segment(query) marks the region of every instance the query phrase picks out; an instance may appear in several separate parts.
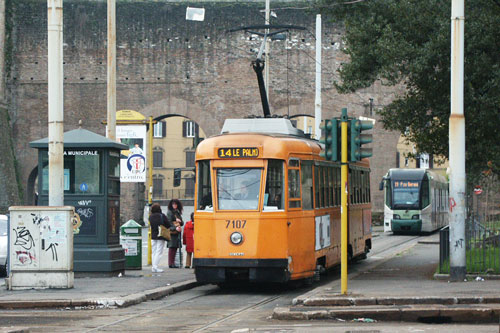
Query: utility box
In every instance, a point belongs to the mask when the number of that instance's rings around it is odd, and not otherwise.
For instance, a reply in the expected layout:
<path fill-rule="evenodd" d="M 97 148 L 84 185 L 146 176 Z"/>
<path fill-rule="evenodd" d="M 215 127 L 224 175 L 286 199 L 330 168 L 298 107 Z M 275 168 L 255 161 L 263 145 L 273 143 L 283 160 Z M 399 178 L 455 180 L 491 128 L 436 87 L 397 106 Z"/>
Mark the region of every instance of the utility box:
<path fill-rule="evenodd" d="M 142 269 L 142 226 L 133 220 L 130 220 L 120 227 L 120 243 L 124 249 L 125 253 L 125 269 Z"/>
<path fill-rule="evenodd" d="M 9 276 L 6 280 L 8 289 L 34 289 L 57 288 L 73 288 L 74 283 L 73 262 L 73 219 L 75 214 L 74 207 L 70 206 L 53 207 L 41 206 L 14 206 L 9 208 L 10 213 L 9 248 Z"/>

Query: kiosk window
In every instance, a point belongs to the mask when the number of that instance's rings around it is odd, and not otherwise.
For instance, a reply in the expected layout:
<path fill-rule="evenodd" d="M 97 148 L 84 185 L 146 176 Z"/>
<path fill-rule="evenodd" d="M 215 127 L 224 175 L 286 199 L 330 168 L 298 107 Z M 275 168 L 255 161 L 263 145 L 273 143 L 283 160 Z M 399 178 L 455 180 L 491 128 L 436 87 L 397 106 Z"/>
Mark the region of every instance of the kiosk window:
<path fill-rule="evenodd" d="M 65 194 L 93 195 L 102 193 L 102 185 L 100 180 L 102 160 L 100 151 L 96 150 L 64 150 L 64 190 Z M 43 166 L 42 181 L 42 193 L 47 194 L 48 192 L 48 180 L 49 176 L 48 171 L 48 151 L 44 151 L 42 159 Z"/>

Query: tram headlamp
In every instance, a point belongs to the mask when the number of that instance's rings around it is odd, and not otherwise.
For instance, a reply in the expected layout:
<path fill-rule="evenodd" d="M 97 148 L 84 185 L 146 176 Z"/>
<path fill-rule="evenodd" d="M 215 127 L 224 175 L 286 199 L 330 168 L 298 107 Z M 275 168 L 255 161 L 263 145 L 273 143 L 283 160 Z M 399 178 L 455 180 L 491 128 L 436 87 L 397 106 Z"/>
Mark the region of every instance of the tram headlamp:
<path fill-rule="evenodd" d="M 233 232 L 230 236 L 230 240 L 234 245 L 238 245 L 242 243 L 243 239 L 243 237 L 241 233 L 237 232 Z"/>
<path fill-rule="evenodd" d="M 416 220 L 420 219 L 420 215 L 418 214 L 412 216 L 412 220 Z"/>
<path fill-rule="evenodd" d="M 393 219 L 394 219 L 398 220 L 402 218 L 397 214 L 393 214 Z"/>

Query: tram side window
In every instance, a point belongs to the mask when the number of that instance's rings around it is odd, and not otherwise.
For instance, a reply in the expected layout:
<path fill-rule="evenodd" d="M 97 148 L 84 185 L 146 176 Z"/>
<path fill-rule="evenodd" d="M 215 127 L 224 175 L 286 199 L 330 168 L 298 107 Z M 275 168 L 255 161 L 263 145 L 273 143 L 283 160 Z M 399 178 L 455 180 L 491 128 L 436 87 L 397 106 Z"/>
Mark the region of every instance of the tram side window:
<path fill-rule="evenodd" d="M 334 181 L 333 182 L 334 176 L 334 169 L 333 167 L 329 167 L 327 168 L 328 174 L 328 196 L 329 200 L 328 202 L 328 206 L 333 207 L 334 205 L 334 189 L 333 185 Z"/>
<path fill-rule="evenodd" d="M 283 161 L 279 160 L 269 160 L 268 165 L 264 203 L 264 210 L 268 210 L 283 209 L 283 181 L 284 183 Z"/>
<path fill-rule="evenodd" d="M 302 203 L 303 209 L 309 210 L 313 208 L 313 188 L 312 165 L 312 161 L 301 161 L 301 171 L 302 193 Z"/>
<path fill-rule="evenodd" d="M 315 208 L 319 208 L 320 206 L 320 181 L 319 170 L 319 166 L 315 165 L 314 168 L 314 182 L 315 202 Z"/>
<path fill-rule="evenodd" d="M 289 208 L 298 208 L 302 205 L 300 199 L 301 199 L 300 192 L 300 172 L 298 168 L 296 169 L 289 169 L 288 172 L 288 188 L 289 204 Z"/>
<path fill-rule="evenodd" d="M 212 210 L 212 192 L 211 188 L 210 165 L 210 161 L 199 161 L 198 164 L 198 210 Z"/>
<path fill-rule="evenodd" d="M 350 204 L 354 204 L 354 194 L 353 177 L 353 171 L 354 170 L 350 169 L 348 171 L 348 178 L 349 190 L 350 200 Z"/>
<path fill-rule="evenodd" d="M 392 209 L 392 196 L 391 181 L 389 180 L 384 180 L 385 184 L 385 203 L 388 207 Z"/>
<path fill-rule="evenodd" d="M 340 206 L 341 204 L 341 168 L 336 166 L 335 171 L 336 176 L 335 181 L 335 194 L 336 192 L 335 199 L 335 206 Z"/>
<path fill-rule="evenodd" d="M 422 204 L 421 209 L 422 209 L 428 206 L 430 202 L 429 197 L 430 193 L 429 192 L 429 180 L 426 178 L 424 178 L 422 182 L 422 187 L 421 191 L 422 199 Z"/>

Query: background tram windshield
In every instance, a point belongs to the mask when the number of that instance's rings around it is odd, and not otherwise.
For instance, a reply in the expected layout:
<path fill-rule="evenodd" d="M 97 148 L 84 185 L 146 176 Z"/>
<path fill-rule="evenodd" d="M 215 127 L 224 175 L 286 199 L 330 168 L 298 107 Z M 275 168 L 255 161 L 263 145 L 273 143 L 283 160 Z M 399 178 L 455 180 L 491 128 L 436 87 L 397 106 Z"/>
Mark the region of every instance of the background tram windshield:
<path fill-rule="evenodd" d="M 393 181 L 393 205 L 392 209 L 420 209 L 420 181 Z"/>
<path fill-rule="evenodd" d="M 218 207 L 219 210 L 257 210 L 259 202 L 260 184 L 262 169 L 252 168 L 236 168 L 232 169 L 228 168 L 217 169 L 217 185 Z"/>

